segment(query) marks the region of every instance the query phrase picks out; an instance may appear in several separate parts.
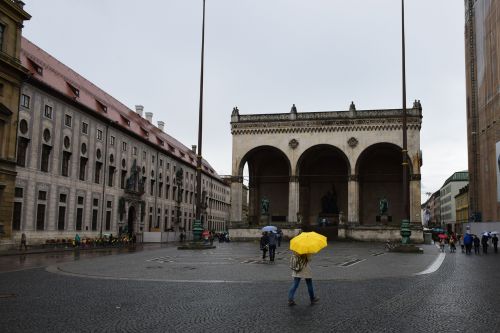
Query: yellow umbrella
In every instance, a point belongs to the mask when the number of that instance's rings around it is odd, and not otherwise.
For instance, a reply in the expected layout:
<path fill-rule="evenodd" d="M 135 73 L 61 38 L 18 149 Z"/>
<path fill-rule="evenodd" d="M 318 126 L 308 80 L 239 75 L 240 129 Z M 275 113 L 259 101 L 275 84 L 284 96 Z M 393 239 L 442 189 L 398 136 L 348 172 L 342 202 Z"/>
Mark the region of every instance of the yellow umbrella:
<path fill-rule="evenodd" d="M 327 246 L 327 238 L 324 236 L 315 232 L 302 232 L 302 233 L 290 240 L 290 249 L 300 255 L 303 254 L 311 254 L 319 252 L 322 249 Z"/>

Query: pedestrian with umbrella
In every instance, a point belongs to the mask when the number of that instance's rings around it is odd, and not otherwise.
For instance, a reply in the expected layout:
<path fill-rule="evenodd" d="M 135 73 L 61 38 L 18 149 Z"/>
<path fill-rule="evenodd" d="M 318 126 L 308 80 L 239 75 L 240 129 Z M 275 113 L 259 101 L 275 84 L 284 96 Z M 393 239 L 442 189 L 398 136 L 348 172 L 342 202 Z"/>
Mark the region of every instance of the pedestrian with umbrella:
<path fill-rule="evenodd" d="M 485 232 L 485 234 L 484 232 L 481 239 L 481 243 L 483 248 L 483 253 L 486 254 L 487 254 L 488 244 L 489 237 L 489 233 Z"/>
<path fill-rule="evenodd" d="M 295 293 L 303 277 L 305 279 L 308 290 L 311 305 L 318 302 L 319 298 L 315 296 L 312 280 L 312 271 L 310 265 L 312 254 L 317 253 L 322 249 L 327 246 L 327 239 L 325 236 L 312 232 L 303 232 L 290 241 L 290 250 L 292 250 L 292 254 L 290 260 L 290 267 L 292 270 L 293 283 L 288 294 L 288 305 L 291 306 L 297 305 L 294 300 Z"/>
<path fill-rule="evenodd" d="M 498 235 L 497 237 L 498 232 L 496 231 L 494 231 L 490 233 L 492 236 L 492 241 L 494 249 L 494 252 L 497 253 L 498 253 Z"/>
<path fill-rule="evenodd" d="M 263 253 L 262 258 L 264 260 L 266 259 L 266 255 L 269 248 L 269 239 L 268 235 L 266 231 L 265 230 L 262 234 L 262 236 L 260 239 L 260 249 Z"/>

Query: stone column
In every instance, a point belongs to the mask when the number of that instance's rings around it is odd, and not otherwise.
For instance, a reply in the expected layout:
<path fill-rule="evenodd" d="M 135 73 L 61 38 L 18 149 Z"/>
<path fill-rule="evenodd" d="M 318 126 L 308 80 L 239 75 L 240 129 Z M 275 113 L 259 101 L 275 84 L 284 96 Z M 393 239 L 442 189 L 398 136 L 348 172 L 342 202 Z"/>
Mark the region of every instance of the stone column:
<path fill-rule="evenodd" d="M 291 176 L 290 179 L 289 183 L 288 214 L 288 223 L 293 225 L 298 223 L 297 218 L 297 214 L 299 210 L 299 181 L 298 176 Z"/>
<path fill-rule="evenodd" d="M 409 193 L 410 207 L 410 223 L 413 225 L 417 225 L 421 226 L 421 220 L 422 222 L 421 215 L 421 174 L 415 174 L 410 176 L 410 182 L 409 187 L 410 195 Z"/>
<path fill-rule="evenodd" d="M 358 175 L 350 175 L 348 182 L 348 205 L 347 220 L 348 224 L 359 224 L 359 186 Z"/>
<path fill-rule="evenodd" d="M 243 177 L 239 176 L 233 176 L 231 180 L 231 204 L 230 223 L 230 227 L 238 224 L 242 222 L 242 201 L 243 181 Z"/>

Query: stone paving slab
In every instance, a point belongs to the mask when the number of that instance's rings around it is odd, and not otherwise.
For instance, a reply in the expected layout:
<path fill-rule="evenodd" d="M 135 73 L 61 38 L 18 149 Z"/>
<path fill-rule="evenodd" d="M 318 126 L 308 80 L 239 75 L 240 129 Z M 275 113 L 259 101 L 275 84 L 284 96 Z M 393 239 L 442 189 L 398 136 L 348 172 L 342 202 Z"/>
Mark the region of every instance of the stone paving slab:
<path fill-rule="evenodd" d="M 181 251 L 173 247 L 134 253 L 123 256 L 109 256 L 74 262 L 62 263 L 48 267 L 49 272 L 109 279 L 120 279 L 187 282 L 240 282 L 263 281 L 281 281 L 290 280 L 289 256 L 288 243 L 284 243 L 277 250 L 276 259 L 274 263 L 262 259 L 257 243 L 236 243 L 218 243 L 216 249 L 206 250 Z M 423 245 L 424 254 L 391 253 L 386 251 L 381 243 L 343 243 L 332 243 L 318 254 L 314 255 L 312 265 L 314 280 L 356 280 L 395 277 L 408 277 L 423 271 L 435 261 L 439 253 L 435 246 Z"/>

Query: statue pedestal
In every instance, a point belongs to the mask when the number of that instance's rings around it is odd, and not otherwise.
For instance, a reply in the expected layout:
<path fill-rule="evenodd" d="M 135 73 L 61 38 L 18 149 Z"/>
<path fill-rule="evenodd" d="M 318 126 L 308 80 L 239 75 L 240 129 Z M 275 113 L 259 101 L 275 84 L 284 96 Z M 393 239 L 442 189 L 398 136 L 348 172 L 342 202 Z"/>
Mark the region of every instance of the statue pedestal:
<path fill-rule="evenodd" d="M 384 215 L 377 215 L 376 218 L 376 222 L 384 224 L 388 224 L 388 223 L 392 222 L 392 216 Z"/>
<path fill-rule="evenodd" d="M 261 215 L 259 221 L 259 225 L 268 226 L 266 225 L 271 225 L 271 216 L 267 214 L 265 215 Z"/>
<path fill-rule="evenodd" d="M 318 225 L 322 227 L 331 226 L 337 226 L 339 223 L 339 214 L 329 213 L 320 213 L 318 216 Z"/>

